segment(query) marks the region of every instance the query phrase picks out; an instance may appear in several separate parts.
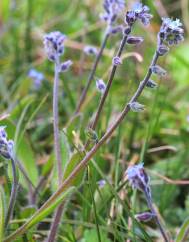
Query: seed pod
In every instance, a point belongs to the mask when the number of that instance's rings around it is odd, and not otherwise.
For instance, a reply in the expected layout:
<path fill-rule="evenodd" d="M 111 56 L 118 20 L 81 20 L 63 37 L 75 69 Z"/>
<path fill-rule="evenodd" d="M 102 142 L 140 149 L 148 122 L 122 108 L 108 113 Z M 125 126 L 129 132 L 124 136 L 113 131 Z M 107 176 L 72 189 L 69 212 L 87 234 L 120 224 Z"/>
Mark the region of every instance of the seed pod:
<path fill-rule="evenodd" d="M 154 214 L 150 212 L 144 212 L 142 213 L 136 214 L 135 217 L 138 221 L 143 222 L 147 222 L 151 220 L 155 217 L 155 214 Z"/>
<path fill-rule="evenodd" d="M 128 45 L 129 44 L 132 44 L 137 45 L 142 43 L 144 39 L 141 37 L 133 36 L 129 36 L 127 40 Z"/>
<path fill-rule="evenodd" d="M 158 65 L 155 65 L 151 67 L 152 72 L 157 75 L 161 76 L 165 76 L 166 74 L 166 70 L 163 69 L 163 68 Z"/>
<path fill-rule="evenodd" d="M 163 56 L 168 53 L 169 49 L 166 45 L 160 45 L 158 49 L 158 54 L 161 56 Z"/>
<path fill-rule="evenodd" d="M 145 111 L 144 110 L 144 105 L 141 104 L 137 102 L 133 102 L 129 104 L 130 107 L 132 111 L 137 112 Z"/>
<path fill-rule="evenodd" d="M 123 31 L 123 26 L 122 25 L 118 25 L 120 26 L 112 27 L 110 28 L 109 33 L 110 34 L 115 34 L 119 33 Z"/>
<path fill-rule="evenodd" d="M 147 83 L 146 86 L 147 87 L 152 88 L 156 88 L 158 86 L 157 83 L 150 79 Z"/>
<path fill-rule="evenodd" d="M 98 53 L 97 48 L 93 46 L 85 46 L 83 50 L 85 54 L 90 55 L 95 55 L 95 57 Z"/>
<path fill-rule="evenodd" d="M 59 72 L 64 72 L 68 71 L 70 67 L 73 63 L 71 60 L 68 60 L 68 61 L 61 63 Z"/>

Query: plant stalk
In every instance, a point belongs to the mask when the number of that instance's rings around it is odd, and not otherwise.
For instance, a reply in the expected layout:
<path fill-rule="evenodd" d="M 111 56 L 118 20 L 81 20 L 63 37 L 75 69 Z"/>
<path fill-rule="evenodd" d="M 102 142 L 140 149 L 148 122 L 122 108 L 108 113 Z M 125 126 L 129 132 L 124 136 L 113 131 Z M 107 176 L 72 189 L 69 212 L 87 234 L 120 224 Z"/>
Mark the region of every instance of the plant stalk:
<path fill-rule="evenodd" d="M 100 101 L 100 103 L 97 111 L 96 114 L 95 118 L 91 127 L 94 130 L 95 129 L 101 113 L 106 99 L 111 86 L 115 75 L 115 73 L 117 69 L 117 65 L 113 65 L 110 75 L 109 80 L 106 87 L 105 91 Z M 128 35 L 123 35 L 122 41 L 121 41 L 118 52 L 116 56 L 120 58 L 123 51 L 125 45 L 128 37 Z"/>
<path fill-rule="evenodd" d="M 87 81 L 87 83 L 85 87 L 82 92 L 81 96 L 77 105 L 76 111 L 75 111 L 74 115 L 78 114 L 79 113 L 84 102 L 88 91 L 93 79 L 98 65 L 103 53 L 105 47 L 108 39 L 110 35 L 109 32 L 109 27 L 108 25 L 105 33 L 104 38 L 101 45 L 100 49 L 97 55 L 91 71 Z"/>
<path fill-rule="evenodd" d="M 169 238 L 168 238 L 166 233 L 161 223 L 155 210 L 152 204 L 152 201 L 151 196 L 150 198 L 148 194 L 145 190 L 145 195 L 148 206 L 152 213 L 153 215 L 154 213 L 154 219 L 156 223 L 159 228 L 162 235 L 162 238 L 163 236 L 165 242 L 169 242 Z"/>
<path fill-rule="evenodd" d="M 16 169 L 16 163 L 14 159 L 15 158 L 11 158 L 11 163 L 13 179 L 11 191 L 11 194 L 8 208 L 6 217 L 5 222 L 5 228 L 7 227 L 12 216 L 16 200 L 17 193 L 18 187 L 18 179 Z"/>
<path fill-rule="evenodd" d="M 60 60 L 58 55 L 55 64 L 55 75 L 54 79 L 53 98 L 53 118 L 54 138 L 54 148 L 57 162 L 58 180 L 59 187 L 61 186 L 62 182 L 63 175 L 61 157 L 60 139 L 59 134 L 59 122 L 58 105 L 58 101 L 59 81 L 59 70 Z M 62 215 L 63 209 L 63 204 L 60 204 L 55 213 L 53 221 L 51 225 L 50 232 L 48 237 L 47 242 L 53 242 L 55 241 L 57 232 Z"/>

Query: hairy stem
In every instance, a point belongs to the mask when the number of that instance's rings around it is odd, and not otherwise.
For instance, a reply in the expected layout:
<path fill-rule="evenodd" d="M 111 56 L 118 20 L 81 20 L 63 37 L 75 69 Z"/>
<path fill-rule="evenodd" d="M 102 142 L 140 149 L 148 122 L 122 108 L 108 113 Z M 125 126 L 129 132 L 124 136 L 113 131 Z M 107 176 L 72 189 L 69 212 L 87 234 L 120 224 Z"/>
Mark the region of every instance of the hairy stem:
<path fill-rule="evenodd" d="M 107 27 L 102 44 L 99 51 L 97 55 L 91 71 L 87 81 L 87 83 L 85 87 L 82 92 L 81 96 L 77 105 L 77 106 L 76 110 L 74 114 L 75 114 L 79 113 L 82 106 L 84 102 L 88 91 L 94 77 L 97 67 L 102 55 L 108 39 L 110 35 L 109 32 L 109 27 Z"/>
<path fill-rule="evenodd" d="M 169 242 L 169 238 L 168 238 L 166 233 L 162 225 L 161 224 L 161 223 L 155 210 L 152 204 L 151 196 L 150 198 L 149 195 L 146 191 L 145 194 L 145 195 L 148 206 L 152 213 L 153 214 L 156 216 L 154 218 L 157 225 L 158 226 L 163 237 L 165 242 Z"/>
<path fill-rule="evenodd" d="M 58 180 L 59 186 L 61 186 L 63 174 L 62 168 L 61 155 L 60 145 L 59 128 L 59 123 L 58 104 L 58 100 L 59 80 L 59 69 L 60 61 L 58 56 L 57 59 L 55 63 L 55 75 L 54 79 L 53 98 L 53 117 L 54 137 L 54 148 L 57 162 Z M 50 232 L 48 237 L 47 242 L 54 242 L 55 240 L 58 229 L 58 226 L 60 222 L 63 210 L 63 204 L 61 204 L 57 209 L 57 210 L 55 213 L 53 221 L 51 225 Z"/>
<path fill-rule="evenodd" d="M 100 103 L 97 111 L 96 114 L 95 118 L 91 127 L 93 129 L 95 129 L 101 113 L 106 99 L 110 88 L 112 84 L 113 78 L 114 80 L 115 73 L 117 69 L 117 65 L 113 65 L 110 75 L 109 81 L 108 82 L 104 93 L 100 101 Z M 129 35 L 123 35 L 123 38 L 120 45 L 118 52 L 116 56 L 121 57 L 122 52 L 126 43 L 128 36 Z"/>
<path fill-rule="evenodd" d="M 11 158 L 11 163 L 13 179 L 11 191 L 11 194 L 8 208 L 6 217 L 5 222 L 5 229 L 8 225 L 9 221 L 11 218 L 13 213 L 14 207 L 16 200 L 18 185 L 18 179 L 16 169 L 16 163 L 14 159 L 15 158 Z"/>
<path fill-rule="evenodd" d="M 53 119 L 54 137 L 54 148 L 57 164 L 58 175 L 58 179 L 59 185 L 61 184 L 62 180 L 62 171 L 61 156 L 60 145 L 59 128 L 59 122 L 58 105 L 58 99 L 59 81 L 59 67 L 60 61 L 58 56 L 55 65 L 55 75 L 54 79 L 53 96 Z"/>
<path fill-rule="evenodd" d="M 143 80 L 139 85 L 137 90 L 136 91 L 128 104 L 126 104 L 124 108 L 114 123 L 111 127 L 107 129 L 106 133 L 101 138 L 98 143 L 93 146 L 92 148 L 74 169 L 68 177 L 67 177 L 59 188 L 39 209 L 28 221 L 17 230 L 5 239 L 4 242 L 10 242 L 14 239 L 21 235 L 25 233 L 27 229 L 27 224 L 34 218 L 35 218 L 36 214 L 48 207 L 70 186 L 72 182 L 75 178 L 87 165 L 90 160 L 96 153 L 103 144 L 111 137 L 113 133 L 130 111 L 130 103 L 136 101 L 141 94 L 150 78 L 152 74 L 152 72 L 151 67 L 155 65 L 158 59 L 159 55 L 157 51 L 156 51 L 153 58 L 150 66 L 148 70 L 146 75 Z"/>

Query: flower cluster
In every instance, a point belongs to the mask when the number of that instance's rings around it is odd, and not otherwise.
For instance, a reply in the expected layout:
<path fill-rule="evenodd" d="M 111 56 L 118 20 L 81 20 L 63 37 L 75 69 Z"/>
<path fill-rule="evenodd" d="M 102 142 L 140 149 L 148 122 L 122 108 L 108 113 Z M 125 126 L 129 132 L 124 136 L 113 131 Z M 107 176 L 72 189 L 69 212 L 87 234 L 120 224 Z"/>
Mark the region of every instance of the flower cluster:
<path fill-rule="evenodd" d="M 125 6 L 125 1 L 123 0 L 104 0 L 103 6 L 105 11 L 105 13 L 101 16 L 107 23 L 111 25 L 116 21 L 117 17 L 120 13 L 121 12 L 124 10 Z"/>
<path fill-rule="evenodd" d="M 150 9 L 145 5 L 141 4 L 143 3 L 138 2 L 133 5 L 132 10 L 128 11 L 126 14 L 126 23 L 130 26 L 137 20 L 139 20 L 146 26 L 150 24 L 150 21 L 153 16 L 149 13 Z"/>
<path fill-rule="evenodd" d="M 13 154 L 14 142 L 12 140 L 8 140 L 7 138 L 7 134 L 5 130 L 6 127 L 4 126 L 0 126 L 0 155 L 7 159 L 8 159 L 12 158 Z"/>
<path fill-rule="evenodd" d="M 55 31 L 45 35 L 44 38 L 44 42 L 45 50 L 47 54 L 49 60 L 53 61 L 53 62 L 57 60 L 57 57 L 62 55 L 64 52 L 64 42 L 66 38 L 66 36 L 60 32 L 59 31 Z"/>
<path fill-rule="evenodd" d="M 184 31 L 182 25 L 182 24 L 179 19 L 173 20 L 169 18 L 163 18 L 162 21 L 163 21 L 162 24 L 160 31 L 160 37 L 163 42 L 169 45 L 175 45 L 179 43 L 184 40 Z"/>
<path fill-rule="evenodd" d="M 141 164 L 135 165 L 128 168 L 126 172 L 128 179 L 129 182 L 132 187 L 133 188 L 141 190 L 142 192 L 146 192 L 150 193 L 149 178 L 149 177 L 146 173 L 144 169 L 142 162 Z"/>

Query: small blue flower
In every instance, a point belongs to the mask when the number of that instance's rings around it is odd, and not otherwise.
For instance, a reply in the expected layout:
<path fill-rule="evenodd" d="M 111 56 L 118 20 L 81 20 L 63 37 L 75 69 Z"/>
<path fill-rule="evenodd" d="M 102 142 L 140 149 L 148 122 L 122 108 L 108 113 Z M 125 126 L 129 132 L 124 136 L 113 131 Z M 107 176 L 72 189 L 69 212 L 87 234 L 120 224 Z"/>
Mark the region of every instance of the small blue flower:
<path fill-rule="evenodd" d="M 102 188 L 106 185 L 106 181 L 104 180 L 99 180 L 97 183 L 100 189 L 101 188 Z"/>
<path fill-rule="evenodd" d="M 146 192 L 150 193 L 149 180 L 149 178 L 144 169 L 143 164 L 144 163 L 140 163 L 140 164 L 129 167 L 126 172 L 128 179 L 129 182 L 133 189 L 138 189 L 142 191 L 142 192 Z"/>
<path fill-rule="evenodd" d="M 42 81 L 44 80 L 44 76 L 43 73 L 40 72 L 35 69 L 30 69 L 28 73 L 28 77 L 32 79 L 33 80 L 35 89 L 39 89 L 41 86 Z"/>
<path fill-rule="evenodd" d="M 101 16 L 104 20 L 110 24 L 110 25 L 116 21 L 117 17 L 120 13 L 121 12 L 124 10 L 125 6 L 125 1 L 123 0 L 104 0 L 103 6 L 105 11 L 105 13 Z"/>
<path fill-rule="evenodd" d="M 159 35 L 163 42 L 167 43 L 169 45 L 174 45 L 178 44 L 182 41 L 184 40 L 184 30 L 182 26 L 183 26 L 179 19 L 174 20 L 169 18 L 162 18 L 162 24 Z"/>
<path fill-rule="evenodd" d="M 132 25 L 136 20 L 140 20 L 143 24 L 144 25 L 146 26 L 150 24 L 150 21 L 153 16 L 149 13 L 150 11 L 150 10 L 147 6 L 142 4 L 143 3 L 137 2 L 133 5 L 133 6 L 131 11 L 128 11 L 126 15 L 126 22 L 128 25 Z"/>

